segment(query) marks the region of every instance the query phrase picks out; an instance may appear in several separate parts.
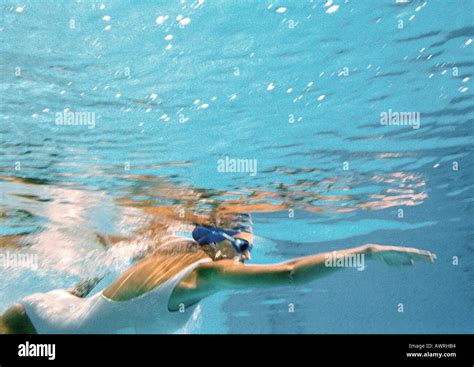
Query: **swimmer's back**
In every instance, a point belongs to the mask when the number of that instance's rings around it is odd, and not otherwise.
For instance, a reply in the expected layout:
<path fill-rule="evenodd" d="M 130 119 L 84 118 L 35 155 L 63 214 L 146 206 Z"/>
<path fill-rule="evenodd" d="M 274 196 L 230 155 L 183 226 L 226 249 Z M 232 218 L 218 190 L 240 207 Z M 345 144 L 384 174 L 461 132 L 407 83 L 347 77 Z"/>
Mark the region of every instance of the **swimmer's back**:
<path fill-rule="evenodd" d="M 150 291 L 141 294 L 135 297 L 120 301 L 108 298 L 104 291 L 84 299 L 77 297 L 64 290 L 56 290 L 46 293 L 37 293 L 23 299 L 22 304 L 35 329 L 41 334 L 56 333 L 60 334 L 67 333 L 139 333 L 175 333 L 185 326 L 196 310 L 194 306 L 186 307 L 185 312 L 171 312 L 168 305 L 171 295 L 178 284 L 191 274 L 200 264 L 212 260 L 201 258 L 178 270 L 169 264 L 162 264 L 162 276 L 159 284 L 153 287 L 155 274 L 150 273 L 150 280 L 145 281 L 142 290 L 151 287 Z M 124 282 L 126 278 L 122 277 L 120 281 Z M 129 277 L 135 276 L 132 271 Z"/>

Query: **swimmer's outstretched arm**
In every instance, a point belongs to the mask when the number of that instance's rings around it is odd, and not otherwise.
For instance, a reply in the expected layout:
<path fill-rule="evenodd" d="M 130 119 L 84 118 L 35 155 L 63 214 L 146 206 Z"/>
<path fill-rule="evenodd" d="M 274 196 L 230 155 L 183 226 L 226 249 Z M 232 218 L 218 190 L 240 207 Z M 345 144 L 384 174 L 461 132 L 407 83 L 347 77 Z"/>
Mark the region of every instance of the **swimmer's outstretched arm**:
<path fill-rule="evenodd" d="M 415 261 L 422 260 L 432 262 L 436 259 L 436 255 L 426 251 L 413 248 L 367 244 L 359 247 L 331 252 L 312 255 L 294 259 L 282 263 L 265 265 L 245 265 L 228 260 L 219 261 L 205 264 L 198 269 L 198 277 L 208 283 L 218 287 L 229 288 L 265 287 L 275 285 L 300 284 L 329 274 L 340 268 L 325 265 L 329 256 L 340 257 L 350 255 L 364 255 L 364 261 L 370 259 L 379 259 L 390 265 L 412 265 Z"/>

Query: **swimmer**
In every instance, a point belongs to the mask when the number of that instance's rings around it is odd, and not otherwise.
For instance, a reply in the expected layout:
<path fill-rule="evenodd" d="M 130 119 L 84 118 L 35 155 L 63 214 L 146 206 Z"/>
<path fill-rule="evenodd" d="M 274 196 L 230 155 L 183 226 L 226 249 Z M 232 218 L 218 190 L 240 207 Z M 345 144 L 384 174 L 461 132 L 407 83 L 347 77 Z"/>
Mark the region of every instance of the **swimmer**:
<path fill-rule="evenodd" d="M 30 295 L 8 309 L 0 318 L 0 333 L 72 333 L 174 333 L 184 327 L 192 317 L 202 299 L 223 290 L 303 284 L 330 274 L 341 267 L 326 267 L 326 259 L 335 253 L 323 253 L 297 258 L 276 264 L 248 265 L 253 247 L 253 235 L 248 228 L 226 229 L 210 225 L 196 225 L 192 231 L 193 240 L 179 237 L 169 239 L 153 253 L 134 264 L 106 288 L 91 296 L 87 296 L 99 281 L 83 282 L 73 291 L 58 290 Z M 437 258 L 430 252 L 413 248 L 368 244 L 361 246 L 337 251 L 337 256 L 364 255 L 366 259 L 380 260 L 390 265 L 410 265 L 420 260 L 432 262 Z"/>

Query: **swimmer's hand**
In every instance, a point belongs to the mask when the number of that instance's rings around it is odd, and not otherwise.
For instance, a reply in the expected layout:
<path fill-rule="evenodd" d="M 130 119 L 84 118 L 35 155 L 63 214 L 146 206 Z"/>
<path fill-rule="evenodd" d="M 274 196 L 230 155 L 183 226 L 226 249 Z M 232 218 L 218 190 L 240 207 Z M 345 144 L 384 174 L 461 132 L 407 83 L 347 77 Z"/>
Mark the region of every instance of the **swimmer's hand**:
<path fill-rule="evenodd" d="M 370 244 L 363 246 L 364 250 L 363 253 L 370 258 L 381 260 L 389 265 L 414 265 L 416 261 L 427 261 L 432 263 L 438 258 L 435 254 L 428 251 L 414 248 L 391 246 L 385 246 L 373 244 Z"/>

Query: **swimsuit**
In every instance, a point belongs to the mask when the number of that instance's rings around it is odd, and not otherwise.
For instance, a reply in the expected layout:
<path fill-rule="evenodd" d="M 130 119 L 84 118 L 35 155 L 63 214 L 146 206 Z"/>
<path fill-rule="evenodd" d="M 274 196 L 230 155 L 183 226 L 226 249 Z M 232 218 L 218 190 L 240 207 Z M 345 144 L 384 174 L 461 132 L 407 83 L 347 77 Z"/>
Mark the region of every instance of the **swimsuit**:
<path fill-rule="evenodd" d="M 194 305 L 185 307 L 184 312 L 169 310 L 168 305 L 170 297 L 174 289 L 182 280 L 202 263 L 212 261 L 208 259 L 203 259 L 190 265 L 174 276 L 147 293 L 126 301 L 114 301 L 107 298 L 100 292 L 86 298 L 79 298 L 64 290 L 54 290 L 47 293 L 37 293 L 24 298 L 21 303 L 24 307 L 29 318 L 39 334 L 78 334 L 83 333 L 87 334 L 140 333 L 175 333 L 186 328 L 188 322 L 193 322 L 200 309 Z"/>

